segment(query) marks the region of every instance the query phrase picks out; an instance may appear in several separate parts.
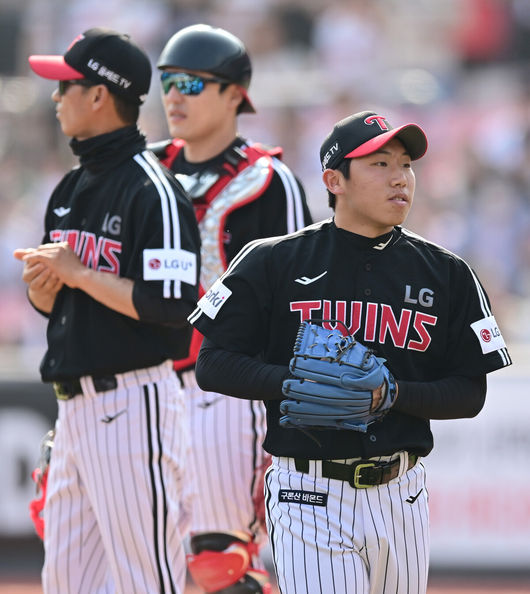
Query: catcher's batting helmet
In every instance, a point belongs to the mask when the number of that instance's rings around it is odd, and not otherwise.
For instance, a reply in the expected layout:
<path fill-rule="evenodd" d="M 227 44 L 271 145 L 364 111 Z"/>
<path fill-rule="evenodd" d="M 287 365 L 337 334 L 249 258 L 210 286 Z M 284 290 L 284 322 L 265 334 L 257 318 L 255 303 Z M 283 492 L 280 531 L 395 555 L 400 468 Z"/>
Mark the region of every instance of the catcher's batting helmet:
<path fill-rule="evenodd" d="M 198 24 L 184 28 L 173 35 L 169 40 L 162 51 L 157 64 L 158 69 L 175 68 L 182 68 L 187 70 L 208 72 L 240 86 L 244 92 L 244 99 L 239 108 L 238 112 L 254 113 L 255 110 L 246 92 L 249 86 L 251 77 L 251 62 L 245 47 L 241 40 L 224 29 L 202 24 Z"/>

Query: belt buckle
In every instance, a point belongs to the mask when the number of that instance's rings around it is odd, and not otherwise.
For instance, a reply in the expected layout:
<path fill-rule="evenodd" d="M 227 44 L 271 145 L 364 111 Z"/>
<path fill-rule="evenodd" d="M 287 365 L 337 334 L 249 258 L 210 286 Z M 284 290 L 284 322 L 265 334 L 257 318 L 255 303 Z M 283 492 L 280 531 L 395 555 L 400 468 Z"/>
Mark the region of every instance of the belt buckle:
<path fill-rule="evenodd" d="M 367 463 L 361 463 L 356 465 L 354 470 L 352 479 L 350 479 L 349 484 L 354 488 L 360 489 L 369 488 L 375 485 L 369 484 L 365 484 L 360 482 L 360 473 L 363 468 L 369 468 L 377 466 L 372 462 Z"/>
<path fill-rule="evenodd" d="M 94 388 L 96 392 L 104 392 L 116 389 L 118 384 L 117 380 L 115 376 L 105 376 L 97 378 L 93 378 L 93 382 Z"/>
<path fill-rule="evenodd" d="M 57 399 L 62 400 L 67 400 L 71 398 L 71 396 L 69 392 L 63 391 L 63 386 L 64 385 L 59 382 L 53 382 L 53 386 L 55 393 Z"/>

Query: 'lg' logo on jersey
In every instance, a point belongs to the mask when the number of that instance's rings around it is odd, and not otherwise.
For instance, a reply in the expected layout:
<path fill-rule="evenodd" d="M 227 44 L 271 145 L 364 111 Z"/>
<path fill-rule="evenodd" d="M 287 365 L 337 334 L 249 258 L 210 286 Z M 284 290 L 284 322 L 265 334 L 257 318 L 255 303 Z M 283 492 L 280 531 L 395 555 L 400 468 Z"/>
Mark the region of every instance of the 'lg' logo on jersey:
<path fill-rule="evenodd" d="M 484 342 L 490 342 L 492 338 L 491 332 L 488 330 L 487 329 L 483 329 L 480 333 L 481 337 Z"/>
<path fill-rule="evenodd" d="M 472 329 L 475 333 L 479 341 L 483 354 L 486 354 L 506 347 L 505 343 L 497 324 L 493 315 L 485 318 L 478 320 L 470 325 Z"/>
<path fill-rule="evenodd" d="M 164 260 L 164 264 L 166 268 L 180 269 L 184 271 L 188 270 L 192 264 L 191 262 L 182 260 L 180 259 L 173 259 L 171 260 Z"/>
<path fill-rule="evenodd" d="M 111 216 L 110 217 L 110 213 L 106 213 L 103 223 L 102 227 L 102 231 L 108 233 L 112 235 L 119 235 L 121 230 L 121 217 L 117 215 Z"/>
<path fill-rule="evenodd" d="M 421 288 L 418 292 L 416 297 L 414 296 L 412 287 L 410 285 L 406 285 L 405 292 L 404 302 L 412 304 L 419 304 L 425 307 L 432 307 L 434 300 L 434 293 L 431 289 L 427 288 Z"/>
<path fill-rule="evenodd" d="M 177 259 L 169 260 L 165 259 L 164 262 L 164 267 L 166 268 L 181 269 L 187 271 L 191 265 L 191 262 L 182 261 Z M 153 270 L 159 270 L 162 266 L 162 261 L 157 258 L 153 258 L 148 261 L 148 267 Z"/>
<path fill-rule="evenodd" d="M 501 336 L 500 329 L 499 331 L 498 327 L 493 327 L 495 328 L 487 329 L 483 329 L 480 333 L 482 340 L 487 343 L 490 342 L 493 338 L 497 338 Z"/>

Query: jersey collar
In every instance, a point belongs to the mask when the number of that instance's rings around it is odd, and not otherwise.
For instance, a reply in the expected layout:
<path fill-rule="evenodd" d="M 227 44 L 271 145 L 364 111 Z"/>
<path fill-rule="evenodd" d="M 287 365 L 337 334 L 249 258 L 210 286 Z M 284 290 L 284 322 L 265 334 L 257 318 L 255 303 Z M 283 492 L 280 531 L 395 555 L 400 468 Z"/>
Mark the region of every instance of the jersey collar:
<path fill-rule="evenodd" d="M 382 251 L 395 243 L 401 234 L 401 227 L 396 227 L 391 231 L 378 237 L 372 238 L 357 234 L 337 227 L 333 219 L 333 225 L 340 237 L 345 239 L 348 243 L 352 244 L 359 249 L 368 250 L 374 249 L 372 250 Z"/>

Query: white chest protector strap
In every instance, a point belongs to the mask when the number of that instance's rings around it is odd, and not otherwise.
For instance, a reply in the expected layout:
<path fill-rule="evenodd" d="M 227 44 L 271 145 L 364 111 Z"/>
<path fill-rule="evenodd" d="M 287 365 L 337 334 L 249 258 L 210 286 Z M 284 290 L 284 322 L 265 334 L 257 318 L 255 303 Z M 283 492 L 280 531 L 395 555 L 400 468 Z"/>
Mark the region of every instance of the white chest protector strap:
<path fill-rule="evenodd" d="M 271 158 L 267 156 L 263 156 L 244 169 L 226 185 L 210 204 L 205 215 L 199 224 L 201 239 L 201 268 L 200 283 L 204 289 L 208 289 L 225 271 L 223 236 L 224 221 L 228 213 L 238 205 L 250 202 L 257 198 L 264 190 L 269 179 L 272 165 Z"/>

